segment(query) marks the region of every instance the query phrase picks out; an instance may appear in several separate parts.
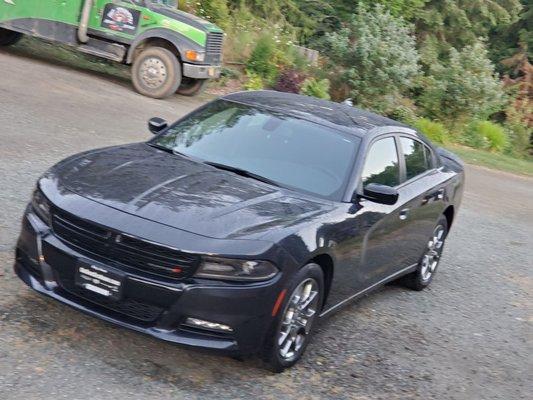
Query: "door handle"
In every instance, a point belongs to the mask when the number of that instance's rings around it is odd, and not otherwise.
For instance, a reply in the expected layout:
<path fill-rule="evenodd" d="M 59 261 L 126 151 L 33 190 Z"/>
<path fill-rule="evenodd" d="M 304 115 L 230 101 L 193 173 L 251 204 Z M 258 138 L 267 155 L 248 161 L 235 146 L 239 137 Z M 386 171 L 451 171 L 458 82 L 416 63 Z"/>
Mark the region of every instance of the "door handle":
<path fill-rule="evenodd" d="M 399 218 L 402 220 L 406 220 L 408 218 L 410 211 L 410 209 L 409 208 L 405 208 L 400 211 Z"/>
<path fill-rule="evenodd" d="M 445 190 L 446 189 L 442 188 L 441 189 L 428 195 L 423 198 L 422 203 L 421 205 L 425 205 L 429 203 L 431 199 L 432 200 L 441 200 L 444 198 L 445 192 Z"/>

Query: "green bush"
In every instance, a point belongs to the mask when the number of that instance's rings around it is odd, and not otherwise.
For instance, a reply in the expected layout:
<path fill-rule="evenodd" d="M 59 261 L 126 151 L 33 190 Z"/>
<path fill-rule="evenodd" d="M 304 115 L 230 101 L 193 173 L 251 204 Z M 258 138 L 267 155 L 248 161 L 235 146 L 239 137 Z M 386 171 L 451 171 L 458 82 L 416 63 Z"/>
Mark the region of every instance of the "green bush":
<path fill-rule="evenodd" d="M 415 128 L 421 132 L 431 140 L 437 143 L 446 143 L 449 133 L 446 127 L 442 123 L 436 122 L 426 118 L 421 118 L 414 123 Z"/>
<path fill-rule="evenodd" d="M 419 100 L 419 104 L 427 117 L 444 121 L 450 121 L 458 126 L 472 119 L 484 120 L 504 107 L 506 102 L 505 94 L 501 83 L 498 77 L 494 72 L 494 66 L 489 59 L 485 46 L 483 42 L 478 42 L 473 45 L 464 47 L 461 51 L 451 48 L 449 52 L 449 61 L 443 64 L 435 63 L 430 67 L 429 74 L 425 79 L 423 92 Z"/>
<path fill-rule="evenodd" d="M 381 4 L 376 4 L 371 7 L 360 2 L 355 13 L 345 28 L 333 33 L 326 34 L 321 49 L 322 53 L 329 57 L 331 73 L 340 77 L 341 85 L 345 85 L 349 91 L 349 95 L 357 105 L 383 114 L 390 114 L 401 105 L 403 98 L 408 96 L 420 75 L 420 69 L 418 64 L 419 56 L 416 46 L 416 41 L 412 31 L 412 26 L 400 18 L 395 17 Z"/>
<path fill-rule="evenodd" d="M 247 90 L 260 90 L 264 89 L 264 83 L 262 77 L 256 73 L 251 71 L 247 70 L 246 73 L 248 79 L 246 83 L 244 84 L 244 88 Z"/>
<path fill-rule="evenodd" d="M 318 80 L 314 78 L 307 78 L 302 85 L 300 93 L 305 95 L 319 98 L 329 100 L 330 98 L 329 92 L 330 86 L 330 81 L 327 79 Z"/>
<path fill-rule="evenodd" d="M 278 68 L 275 62 L 276 56 L 276 43 L 270 35 L 264 35 L 258 40 L 254 49 L 246 65 L 246 70 L 257 75 L 269 82 L 273 82 L 279 73 Z"/>
<path fill-rule="evenodd" d="M 509 143 L 505 130 L 501 125 L 488 121 L 473 121 L 467 126 L 462 139 L 463 143 L 476 148 L 486 149 L 497 152 L 503 152 L 508 147 Z"/>

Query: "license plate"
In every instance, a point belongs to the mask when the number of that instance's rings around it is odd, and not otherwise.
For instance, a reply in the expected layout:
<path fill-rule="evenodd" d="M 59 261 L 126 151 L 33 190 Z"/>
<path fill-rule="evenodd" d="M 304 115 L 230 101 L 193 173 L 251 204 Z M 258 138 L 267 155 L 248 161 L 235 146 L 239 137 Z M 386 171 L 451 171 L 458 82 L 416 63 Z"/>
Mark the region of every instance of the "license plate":
<path fill-rule="evenodd" d="M 84 262 L 79 262 L 76 278 L 76 283 L 86 290 L 111 299 L 118 300 L 120 299 L 122 286 L 123 276 L 120 272 L 111 269 L 106 266 L 82 261 Z"/>
<path fill-rule="evenodd" d="M 210 77 L 214 77 L 215 75 L 215 68 L 212 67 L 208 69 L 208 74 Z"/>

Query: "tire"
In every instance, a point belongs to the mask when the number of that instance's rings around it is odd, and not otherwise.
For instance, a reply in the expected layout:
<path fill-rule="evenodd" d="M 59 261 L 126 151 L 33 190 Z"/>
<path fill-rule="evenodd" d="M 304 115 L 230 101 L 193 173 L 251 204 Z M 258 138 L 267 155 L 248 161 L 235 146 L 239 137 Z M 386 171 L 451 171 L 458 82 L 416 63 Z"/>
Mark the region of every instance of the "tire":
<path fill-rule="evenodd" d="M 141 94 L 153 98 L 160 99 L 168 97 L 176 92 L 181 83 L 182 77 L 181 66 L 176 56 L 170 51 L 161 47 L 149 47 L 138 55 L 133 63 L 132 74 L 132 81 L 136 91 Z"/>
<path fill-rule="evenodd" d="M 403 285 L 413 290 L 420 291 L 429 286 L 433 279 L 437 269 L 444 248 L 445 242 L 448 232 L 448 226 L 446 217 L 443 214 L 439 219 L 424 253 L 419 262 L 417 270 L 403 277 L 400 281 Z"/>
<path fill-rule="evenodd" d="M 205 88 L 208 79 L 196 79 L 184 77 L 177 91 L 178 94 L 186 96 L 194 96 L 200 94 Z"/>
<path fill-rule="evenodd" d="M 289 282 L 284 300 L 267 336 L 263 350 L 263 359 L 271 371 L 279 373 L 297 363 L 302 356 L 312 336 L 324 298 L 324 278 L 322 270 L 319 265 L 312 263 L 304 266 Z M 299 299 L 299 305 L 303 306 L 310 297 L 304 297 L 309 288 L 309 296 L 316 292 L 308 306 L 294 313 L 295 300 Z M 299 323 L 295 322 L 299 317 Z M 289 347 L 286 346 L 292 341 Z"/>
<path fill-rule="evenodd" d="M 0 46 L 9 46 L 14 44 L 18 42 L 23 36 L 23 34 L 2 28 L 0 28 Z"/>

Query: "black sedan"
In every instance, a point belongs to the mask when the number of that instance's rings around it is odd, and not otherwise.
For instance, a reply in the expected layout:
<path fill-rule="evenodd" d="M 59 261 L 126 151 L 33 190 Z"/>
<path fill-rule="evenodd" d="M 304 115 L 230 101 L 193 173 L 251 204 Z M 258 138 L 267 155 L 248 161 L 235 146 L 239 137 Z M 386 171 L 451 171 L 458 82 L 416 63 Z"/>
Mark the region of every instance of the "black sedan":
<path fill-rule="evenodd" d="M 317 322 L 349 302 L 390 281 L 398 280 L 418 291 L 429 285 L 434 277 L 450 227 L 454 222 L 463 194 L 464 176 L 462 164 L 454 155 L 437 148 L 415 130 L 397 122 L 341 104 L 294 95 L 265 91 L 233 94 L 211 102 L 173 124 L 154 118 L 148 126 L 156 136 L 147 142 L 105 148 L 77 154 L 55 165 L 40 178 L 24 216 L 16 253 L 15 271 L 21 279 L 35 290 L 82 311 L 114 323 L 173 343 L 218 350 L 237 356 L 260 354 L 276 372 L 293 365 L 302 355 Z"/>

